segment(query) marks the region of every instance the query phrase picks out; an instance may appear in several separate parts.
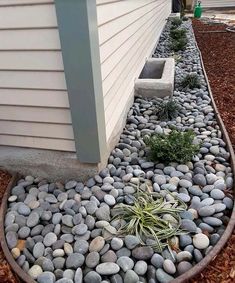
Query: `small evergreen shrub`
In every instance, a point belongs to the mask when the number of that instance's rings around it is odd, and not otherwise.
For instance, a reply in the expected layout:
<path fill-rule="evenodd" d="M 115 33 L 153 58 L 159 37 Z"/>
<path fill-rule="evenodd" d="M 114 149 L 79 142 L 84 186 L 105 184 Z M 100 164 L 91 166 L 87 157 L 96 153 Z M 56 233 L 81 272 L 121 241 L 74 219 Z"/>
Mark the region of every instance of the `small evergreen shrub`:
<path fill-rule="evenodd" d="M 188 21 L 188 17 L 186 16 L 184 16 L 180 19 L 182 19 L 182 21 Z"/>
<path fill-rule="evenodd" d="M 172 51 L 177 52 L 183 50 L 185 50 L 188 40 L 187 42 L 187 38 L 181 38 L 177 40 L 172 40 L 170 47 Z"/>
<path fill-rule="evenodd" d="M 186 30 L 184 29 L 174 29 L 170 31 L 170 37 L 175 40 L 178 40 L 182 38 L 186 38 Z"/>
<path fill-rule="evenodd" d="M 183 88 L 187 88 L 187 87 L 191 89 L 198 88 L 200 88 L 200 82 L 199 78 L 197 74 L 189 74 L 185 76 L 181 83 L 181 84 Z"/>
<path fill-rule="evenodd" d="M 171 26 L 172 28 L 176 28 L 180 26 L 182 24 L 182 20 L 179 18 L 173 18 L 171 21 Z"/>
<path fill-rule="evenodd" d="M 154 161 L 165 163 L 173 162 L 184 163 L 191 160 L 193 156 L 199 153 L 200 145 L 196 144 L 193 144 L 194 139 L 195 135 L 192 130 L 185 132 L 178 131 L 176 130 L 172 130 L 169 135 L 165 134 L 154 135 L 150 137 L 146 137 L 144 140 L 146 144 L 150 149 L 150 158 Z"/>
<path fill-rule="evenodd" d="M 180 107 L 178 103 L 175 100 L 171 99 L 167 101 L 163 101 L 157 106 L 156 113 L 155 113 L 159 120 L 170 120 L 176 117 L 177 117 L 178 113 L 180 109 Z"/>

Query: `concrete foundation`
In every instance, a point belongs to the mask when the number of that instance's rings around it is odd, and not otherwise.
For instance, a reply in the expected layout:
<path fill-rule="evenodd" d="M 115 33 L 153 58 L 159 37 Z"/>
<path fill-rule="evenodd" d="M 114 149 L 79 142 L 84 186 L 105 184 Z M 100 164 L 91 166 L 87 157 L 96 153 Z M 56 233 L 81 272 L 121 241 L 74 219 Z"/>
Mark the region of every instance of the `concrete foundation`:
<path fill-rule="evenodd" d="M 58 151 L 44 150 L 25 148 L 2 146 L 0 146 L 0 168 L 4 168 L 10 172 L 18 172 L 23 175 L 31 175 L 39 177 L 44 178 L 50 181 L 54 181 L 58 180 L 65 181 L 70 179 L 74 179 L 84 181 L 89 178 L 93 176 L 101 170 L 106 164 L 107 159 L 101 164 L 87 164 L 79 162 L 75 153 L 63 152 Z"/>
<path fill-rule="evenodd" d="M 136 93 L 146 97 L 151 97 L 156 96 L 162 98 L 166 96 L 172 96 L 174 87 L 174 73 L 175 63 L 173 58 L 151 58 L 147 60 L 145 65 L 141 73 L 139 78 L 135 82 L 135 89 Z"/>

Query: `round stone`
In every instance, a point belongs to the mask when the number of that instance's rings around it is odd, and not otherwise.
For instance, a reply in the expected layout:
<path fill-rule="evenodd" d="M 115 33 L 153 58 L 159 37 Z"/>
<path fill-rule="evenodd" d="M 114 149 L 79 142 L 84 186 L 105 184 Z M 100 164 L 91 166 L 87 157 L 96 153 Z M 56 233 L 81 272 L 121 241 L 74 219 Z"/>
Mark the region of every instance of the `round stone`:
<path fill-rule="evenodd" d="M 18 239 L 18 238 L 17 234 L 13 231 L 10 231 L 6 233 L 6 239 L 9 249 L 11 249 L 15 247 L 16 247 Z"/>
<path fill-rule="evenodd" d="M 38 265 L 34 265 L 28 270 L 28 274 L 34 279 L 37 279 L 39 275 L 43 273 L 43 272 L 42 268 Z"/>
<path fill-rule="evenodd" d="M 30 233 L 30 228 L 25 226 L 23 227 L 22 227 L 19 229 L 18 234 L 19 238 L 24 239 L 28 237 Z"/>
<path fill-rule="evenodd" d="M 86 257 L 85 264 L 86 262 L 87 267 L 92 268 L 96 267 L 99 264 L 100 256 L 98 252 L 93 252 L 89 253 Z"/>
<path fill-rule="evenodd" d="M 209 246 L 210 242 L 208 237 L 204 234 L 200 233 L 198 235 L 197 233 L 194 237 L 193 235 L 193 244 L 197 249 L 202 250 L 200 249 L 205 249 Z"/>
<path fill-rule="evenodd" d="M 196 185 L 202 186 L 206 186 L 207 183 L 206 180 L 205 176 L 201 174 L 196 174 L 195 176 L 194 174 L 193 181 Z"/>
<path fill-rule="evenodd" d="M 153 249 L 149 246 L 144 246 L 142 247 L 138 247 L 132 250 L 132 254 L 135 259 L 140 260 L 147 260 L 151 258 L 154 253 Z"/>
<path fill-rule="evenodd" d="M 97 237 L 91 241 L 89 248 L 89 251 L 91 252 L 95 251 L 98 252 L 104 247 L 105 243 L 105 241 L 103 237 L 99 236 Z"/>
<path fill-rule="evenodd" d="M 126 237 L 125 235 L 124 241 L 127 248 L 131 250 L 132 249 L 134 249 L 137 245 L 141 244 L 140 243 L 139 239 L 135 236 L 131 235 L 127 235 Z"/>
<path fill-rule="evenodd" d="M 190 261 L 192 258 L 192 254 L 190 252 L 186 251 L 181 251 L 183 252 L 179 252 L 176 256 L 176 258 L 178 262 L 185 261 Z"/>
<path fill-rule="evenodd" d="M 54 274 L 51 272 L 46 271 L 46 272 L 41 273 L 37 278 L 37 282 L 40 283 L 54 283 L 56 279 Z"/>
<path fill-rule="evenodd" d="M 193 267 L 192 264 L 187 261 L 182 261 L 178 264 L 177 269 L 177 270 L 179 274 L 180 275 L 186 272 L 192 268 Z"/>
<path fill-rule="evenodd" d="M 64 243 L 64 251 L 67 256 L 73 253 L 73 247 L 68 243 Z M 87 245 L 87 249 L 86 252 L 88 249 L 88 242 Z M 74 252 L 79 252 L 77 250 Z"/>
<path fill-rule="evenodd" d="M 101 262 L 114 262 L 114 264 L 117 260 L 117 256 L 114 251 L 110 250 L 109 250 L 101 256 Z"/>
<path fill-rule="evenodd" d="M 73 216 L 69 215 L 63 215 L 62 218 L 62 223 L 67 226 L 69 227 L 73 227 L 74 223 L 73 225 Z"/>
<path fill-rule="evenodd" d="M 43 242 L 46 247 L 52 246 L 57 240 L 57 237 L 55 233 L 51 232 L 49 232 L 44 238 Z"/>
<path fill-rule="evenodd" d="M 164 271 L 164 270 L 160 268 L 158 269 L 157 269 L 156 273 L 156 277 L 159 282 L 160 283 L 167 283 L 175 279 L 173 278 L 175 277 L 173 277 Z"/>
<path fill-rule="evenodd" d="M 137 261 L 134 268 L 135 273 L 141 276 L 142 276 L 147 272 L 147 268 L 148 266 L 146 262 L 141 260 L 139 261 Z"/>
<path fill-rule="evenodd" d="M 19 249 L 17 248 L 13 248 L 11 251 L 13 258 L 15 259 L 19 258 L 21 253 Z"/>
<path fill-rule="evenodd" d="M 152 256 L 151 260 L 151 264 L 155 267 L 158 268 L 162 268 L 164 260 L 164 258 L 160 255 L 156 253 Z"/>
<path fill-rule="evenodd" d="M 124 278 L 124 283 L 135 283 L 139 281 L 139 276 L 132 270 L 128 270 L 125 275 Z"/>
<path fill-rule="evenodd" d="M 76 253 L 74 253 L 69 255 L 66 261 L 66 267 L 68 268 L 77 269 L 77 268 L 82 266 L 85 260 L 85 258 L 82 254 Z"/>
<path fill-rule="evenodd" d="M 111 248 L 114 250 L 118 250 L 123 247 L 123 243 L 124 244 L 122 239 L 115 237 L 111 240 Z"/>
<path fill-rule="evenodd" d="M 44 255 L 44 252 L 45 248 L 43 244 L 44 243 L 39 242 L 37 243 L 36 243 L 33 249 L 33 256 L 36 258 L 38 258 Z"/>
<path fill-rule="evenodd" d="M 53 272 L 54 271 L 54 267 L 53 263 L 50 259 L 46 258 L 45 258 L 42 263 L 42 269 L 45 271 L 49 271 Z"/>
<path fill-rule="evenodd" d="M 196 232 L 197 228 L 196 224 L 191 220 L 187 219 L 182 219 L 181 224 L 181 228 L 187 231 L 192 232 Z"/>
<path fill-rule="evenodd" d="M 111 195 L 106 194 L 104 197 L 104 201 L 110 206 L 111 206 L 115 205 L 116 201 L 114 197 Z"/>
<path fill-rule="evenodd" d="M 133 269 L 134 265 L 134 263 L 132 259 L 128 257 L 124 256 L 120 257 L 119 257 L 117 261 L 117 263 L 121 269 L 125 272 L 128 270 L 129 270 Z"/>
<path fill-rule="evenodd" d="M 100 274 L 101 275 L 111 275 L 115 274 L 119 272 L 120 268 L 116 263 L 106 262 L 108 263 L 103 263 L 99 264 L 96 268 L 96 272 Z"/>
<path fill-rule="evenodd" d="M 213 215 L 215 212 L 215 208 L 211 206 L 205 206 L 201 208 L 200 208 L 198 212 L 200 216 L 204 217 Z"/>
<path fill-rule="evenodd" d="M 34 212 L 32 212 L 29 216 L 26 223 L 27 223 L 27 226 L 31 228 L 35 226 L 39 223 L 39 217 L 38 213 Z"/>
<path fill-rule="evenodd" d="M 65 253 L 63 249 L 56 249 L 54 250 L 52 255 L 54 256 L 52 257 L 62 257 L 66 254 Z"/>
<path fill-rule="evenodd" d="M 86 224 L 78 224 L 78 225 L 73 228 L 74 233 L 81 236 L 82 235 L 83 235 L 87 232 L 88 228 Z M 75 229 L 74 229 L 75 227 L 77 228 Z"/>
<path fill-rule="evenodd" d="M 31 210 L 28 206 L 23 203 L 19 203 L 18 208 L 17 210 L 20 215 L 28 216 L 30 214 Z"/>
<path fill-rule="evenodd" d="M 74 252 L 84 254 L 82 255 L 86 254 L 89 248 L 89 245 L 87 241 L 82 239 L 79 239 L 75 242 L 74 247 Z"/>
<path fill-rule="evenodd" d="M 165 271 L 169 274 L 174 274 L 176 272 L 176 268 L 174 264 L 170 259 L 166 259 L 163 263 L 163 267 Z"/>
<path fill-rule="evenodd" d="M 100 275 L 96 272 L 95 271 L 92 271 L 88 272 L 84 278 L 84 282 L 87 283 L 101 283 L 102 279 Z"/>
<path fill-rule="evenodd" d="M 214 199 L 219 200 L 224 198 L 225 196 L 225 194 L 223 193 L 224 192 L 218 189 L 214 189 L 210 192 L 210 196 Z"/>

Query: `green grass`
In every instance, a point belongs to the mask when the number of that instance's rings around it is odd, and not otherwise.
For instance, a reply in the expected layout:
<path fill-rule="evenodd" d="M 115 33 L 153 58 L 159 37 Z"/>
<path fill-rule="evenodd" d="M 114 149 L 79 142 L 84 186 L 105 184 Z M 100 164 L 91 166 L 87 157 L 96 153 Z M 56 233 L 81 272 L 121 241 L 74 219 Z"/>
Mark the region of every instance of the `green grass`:
<path fill-rule="evenodd" d="M 143 191 L 139 187 L 135 196 L 134 205 L 119 204 L 115 206 L 114 210 L 116 215 L 115 218 L 126 220 L 126 224 L 120 228 L 119 233 L 126 235 L 134 235 L 138 237 L 142 245 L 146 245 L 146 239 L 151 239 L 153 243 L 149 245 L 157 252 L 161 252 L 167 245 L 171 249 L 170 241 L 173 237 L 186 233 L 179 229 L 181 223 L 180 212 L 185 211 L 187 207 L 185 203 L 167 191 L 168 194 L 172 196 L 170 201 L 166 201 L 161 194 L 153 192 L 149 193 Z M 171 215 L 175 221 L 172 222 L 163 219 L 163 216 L 167 214 Z"/>

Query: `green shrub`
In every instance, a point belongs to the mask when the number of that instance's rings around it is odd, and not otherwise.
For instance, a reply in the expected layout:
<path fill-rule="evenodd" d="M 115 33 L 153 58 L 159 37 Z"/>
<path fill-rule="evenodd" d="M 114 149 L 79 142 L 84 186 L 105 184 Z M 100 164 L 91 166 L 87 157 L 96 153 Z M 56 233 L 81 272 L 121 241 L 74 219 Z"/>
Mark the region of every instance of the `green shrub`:
<path fill-rule="evenodd" d="M 178 27 L 182 24 L 182 20 L 179 18 L 173 18 L 171 21 L 171 27 L 174 28 Z"/>
<path fill-rule="evenodd" d="M 183 88 L 187 88 L 187 87 L 191 89 L 198 88 L 200 88 L 200 82 L 199 78 L 197 74 L 189 74 L 185 76 L 181 83 L 181 84 Z"/>
<path fill-rule="evenodd" d="M 180 19 L 182 19 L 182 21 L 188 21 L 188 17 L 186 16 L 184 16 Z"/>
<path fill-rule="evenodd" d="M 179 131 L 175 130 L 172 130 L 169 135 L 165 134 L 154 135 L 150 137 L 146 137 L 144 140 L 146 144 L 150 149 L 150 158 L 154 161 L 165 163 L 173 162 L 184 163 L 191 160 L 193 156 L 199 152 L 200 146 L 197 144 L 193 144 L 194 139 L 195 135 L 192 130 L 184 132 Z"/>
<path fill-rule="evenodd" d="M 182 38 L 186 38 L 186 30 L 184 29 L 174 29 L 170 31 L 170 37 L 175 40 L 178 40 Z"/>
<path fill-rule="evenodd" d="M 167 246 L 171 248 L 170 242 L 173 237 L 179 235 L 186 233 L 179 229 L 181 221 L 180 212 L 184 212 L 187 207 L 185 203 L 167 191 L 172 197 L 172 200 L 166 202 L 161 194 L 153 192 L 149 193 L 143 191 L 138 188 L 134 201 L 134 205 L 119 204 L 113 209 L 116 216 L 113 218 L 125 220 L 126 223 L 120 228 L 119 233 L 126 235 L 134 235 L 138 237 L 142 245 L 146 245 L 146 239 L 151 239 L 153 243 L 147 245 L 151 245 L 156 252 L 160 252 Z M 167 214 L 171 216 L 171 220 L 166 220 L 163 216 Z"/>
<path fill-rule="evenodd" d="M 172 40 L 170 47 L 172 51 L 177 52 L 181 50 L 185 50 L 188 40 L 187 42 L 187 38 L 181 38 L 177 40 Z"/>
<path fill-rule="evenodd" d="M 157 116 L 159 120 L 170 120 L 173 118 L 177 117 L 178 113 L 180 109 L 180 107 L 178 103 L 175 100 L 171 99 L 167 101 L 162 101 L 157 107 L 155 115 Z"/>

